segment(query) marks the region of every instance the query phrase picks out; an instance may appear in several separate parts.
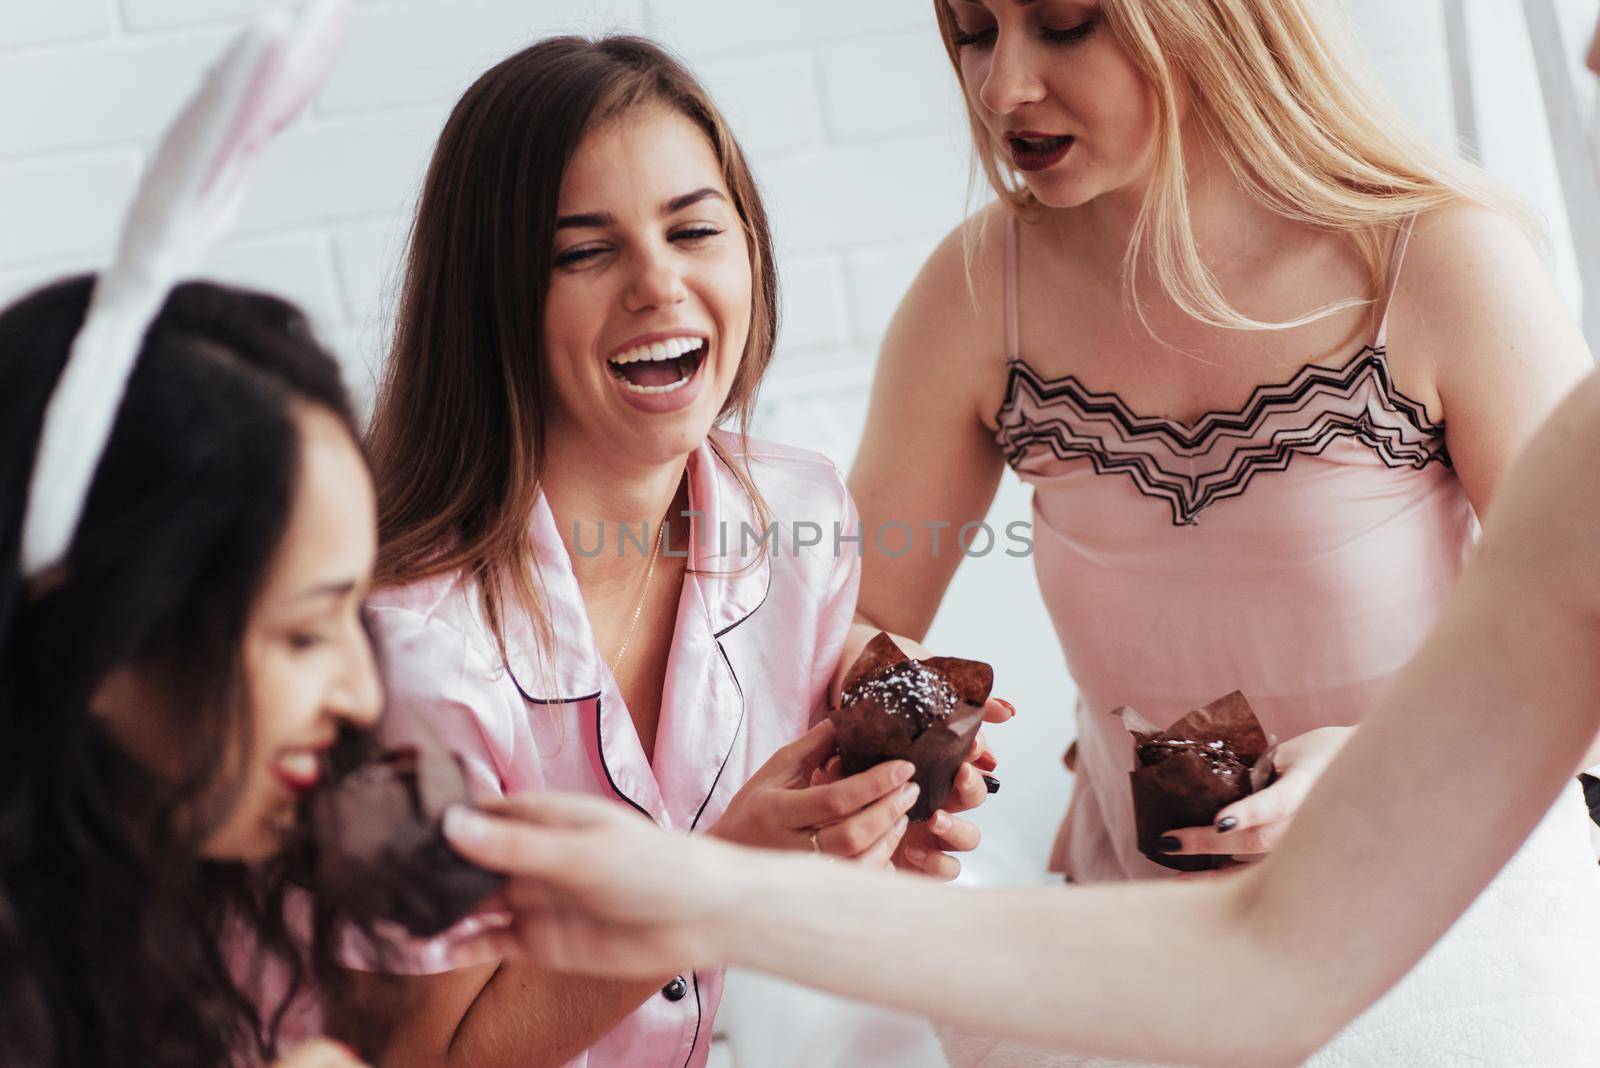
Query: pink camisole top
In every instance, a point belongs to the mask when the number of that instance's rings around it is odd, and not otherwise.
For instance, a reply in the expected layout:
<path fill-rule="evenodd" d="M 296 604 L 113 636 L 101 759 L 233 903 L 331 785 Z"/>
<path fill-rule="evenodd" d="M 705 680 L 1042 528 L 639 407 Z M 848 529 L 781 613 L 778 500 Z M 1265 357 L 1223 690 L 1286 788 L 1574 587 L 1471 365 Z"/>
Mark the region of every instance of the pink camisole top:
<path fill-rule="evenodd" d="M 1476 519 L 1446 449 L 1443 424 L 1395 386 L 1386 358 L 1384 328 L 1411 225 L 1396 240 L 1382 320 L 1371 342 L 1342 361 L 1306 366 L 1283 381 L 1260 385 L 1239 410 L 1210 412 L 1190 423 L 1140 414 L 1114 392 L 1096 390 L 1073 376 L 1046 377 L 1020 352 L 1015 221 L 1009 222 L 1006 253 L 1007 385 L 995 436 L 1010 465 L 1033 488 L 1034 558 L 1037 577 L 1077 688 L 1077 786 L 1051 864 L 1079 883 L 1171 874 L 1137 852 L 1128 774 L 1133 766 L 1132 742 L 1113 709 L 1128 704 L 1161 726 L 1230 691 L 1242 689 L 1269 731 L 1281 741 L 1321 726 L 1354 724 L 1417 648 L 1450 590 L 1476 537 Z"/>

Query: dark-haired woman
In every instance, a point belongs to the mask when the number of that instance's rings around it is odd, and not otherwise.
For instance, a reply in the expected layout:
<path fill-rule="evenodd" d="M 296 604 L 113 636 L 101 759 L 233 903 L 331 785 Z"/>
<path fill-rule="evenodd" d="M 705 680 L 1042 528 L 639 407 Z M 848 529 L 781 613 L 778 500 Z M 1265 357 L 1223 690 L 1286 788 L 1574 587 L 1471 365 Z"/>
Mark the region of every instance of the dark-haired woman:
<path fill-rule="evenodd" d="M 343 988 L 327 945 L 338 917 L 312 896 L 288 894 L 290 882 L 305 883 L 296 809 L 334 743 L 358 757 L 381 697 L 361 607 L 375 556 L 375 497 L 338 370 L 294 307 L 276 298 L 202 283 L 179 285 L 233 216 L 252 160 L 307 102 L 331 64 L 348 10 L 347 0 L 309 0 L 294 17 L 279 12 L 250 23 L 211 66 L 151 155 L 104 272 L 53 284 L 0 312 L 0 1062 L 8 1067 L 255 1064 L 277 1055 L 287 1015 L 314 975 L 336 1005 Z M 349 1054 L 322 1042 L 300 1049 L 278 1068 L 352 1065 Z"/>
<path fill-rule="evenodd" d="M 283 907 L 297 798 L 317 781 L 320 754 L 349 726 L 370 725 L 379 713 L 380 690 L 359 610 L 375 554 L 373 493 L 335 362 L 313 339 L 301 314 L 276 298 L 194 282 L 173 291 L 145 338 L 69 544 L 59 562 L 37 574 L 24 573 L 23 530 L 45 415 L 89 306 L 93 279 L 80 277 L 45 288 L 0 313 L 0 874 L 0 1060 L 8 1066 L 217 1065 L 275 1054 L 281 1007 L 307 982 L 304 948 Z M 320 1047 L 296 1055 L 296 1066 L 351 1064 L 346 1055 Z M 287 992 L 265 998 L 252 973 L 290 976 Z M 232 968 L 225 945 L 256 946 L 253 969 Z M 338 988 L 326 946 L 313 946 L 310 965 Z"/>
<path fill-rule="evenodd" d="M 826 783 L 833 728 L 819 717 L 852 621 L 859 568 L 854 510 L 834 465 L 817 455 L 749 440 L 744 433 L 776 331 L 776 281 L 765 213 L 743 155 L 711 101 L 682 66 L 646 40 L 558 38 L 538 43 L 489 70 L 458 103 L 443 132 L 422 192 L 392 358 L 369 438 L 379 479 L 380 583 L 373 614 L 391 666 L 391 737 L 423 721 L 460 752 L 485 795 L 560 788 L 602 796 L 664 826 L 774 848 L 812 850 L 883 866 L 900 845 L 915 792 L 903 761 Z M 409 960 L 408 1003 L 385 1063 L 641 1065 L 705 1063 L 723 980 L 721 970 L 680 970 L 629 983 L 591 982 L 485 956 L 469 966 L 439 956 L 492 921 L 483 915 Z M 915 839 L 935 850 L 975 845 L 975 830 L 946 813 Z M 970 767 L 951 806 L 976 804 L 984 788 Z"/>

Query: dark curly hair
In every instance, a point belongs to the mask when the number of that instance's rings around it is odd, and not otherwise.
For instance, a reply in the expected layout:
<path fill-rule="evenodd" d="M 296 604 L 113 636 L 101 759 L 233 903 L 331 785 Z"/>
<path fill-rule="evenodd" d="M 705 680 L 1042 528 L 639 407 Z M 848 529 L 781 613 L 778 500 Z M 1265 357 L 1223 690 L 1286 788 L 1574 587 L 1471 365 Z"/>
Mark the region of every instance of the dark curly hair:
<path fill-rule="evenodd" d="M 295 412 L 308 404 L 332 412 L 358 437 L 338 368 L 294 306 L 270 296 L 199 282 L 176 287 L 147 335 L 66 561 L 28 584 L 18 572 L 21 519 L 46 407 L 87 310 L 94 278 L 76 277 L 48 286 L 0 312 L 0 1062 L 9 1065 L 217 1065 L 273 1055 L 284 1003 L 260 1005 L 249 980 L 230 969 L 229 949 L 243 944 L 284 971 L 291 991 L 339 989 L 328 936 L 334 920 L 296 891 L 298 850 L 291 841 L 270 865 L 251 867 L 204 858 L 199 847 L 231 800 L 227 754 L 251 738 L 240 651 L 248 617 L 284 533 L 298 478 L 300 447 Z M 182 772 L 156 774 L 124 752 L 90 708 L 92 697 L 114 669 L 136 665 L 171 697 L 147 712 Z M 312 905 L 311 933 L 289 919 L 295 900 Z M 351 731 L 342 746 L 363 748 L 366 739 Z"/>

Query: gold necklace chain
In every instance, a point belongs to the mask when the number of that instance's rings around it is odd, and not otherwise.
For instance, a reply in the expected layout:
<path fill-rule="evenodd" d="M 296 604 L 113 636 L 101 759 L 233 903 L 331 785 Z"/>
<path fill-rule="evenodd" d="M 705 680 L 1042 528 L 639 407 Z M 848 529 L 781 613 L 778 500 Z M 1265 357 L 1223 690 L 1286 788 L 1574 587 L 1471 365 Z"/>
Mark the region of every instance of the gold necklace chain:
<path fill-rule="evenodd" d="M 662 545 L 666 529 L 666 524 L 663 520 L 658 531 L 658 536 L 654 543 L 639 596 L 633 611 L 631 619 L 619 648 L 610 664 L 611 672 L 615 674 L 627 649 L 642 612 L 649 586 Z"/>

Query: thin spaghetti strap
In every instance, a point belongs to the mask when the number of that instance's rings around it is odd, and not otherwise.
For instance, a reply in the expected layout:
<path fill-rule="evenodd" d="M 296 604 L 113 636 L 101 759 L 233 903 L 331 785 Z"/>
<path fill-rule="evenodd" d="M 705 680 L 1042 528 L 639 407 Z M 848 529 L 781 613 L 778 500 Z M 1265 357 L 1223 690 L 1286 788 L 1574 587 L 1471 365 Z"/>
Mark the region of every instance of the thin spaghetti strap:
<path fill-rule="evenodd" d="M 1018 258 L 1016 217 L 1007 211 L 1006 219 L 1004 276 L 1005 330 L 1006 357 L 1008 361 L 1018 360 L 1020 327 L 1018 305 Z"/>
<path fill-rule="evenodd" d="M 1378 328 L 1374 348 L 1381 350 L 1385 347 L 1388 321 L 1394 295 L 1397 289 L 1401 267 L 1417 216 L 1413 215 L 1406 219 L 1397 235 L 1389 266 L 1387 291 L 1381 320 Z"/>

